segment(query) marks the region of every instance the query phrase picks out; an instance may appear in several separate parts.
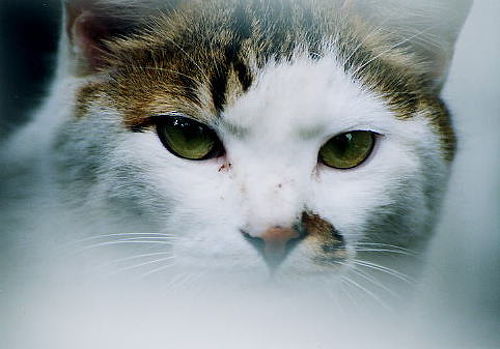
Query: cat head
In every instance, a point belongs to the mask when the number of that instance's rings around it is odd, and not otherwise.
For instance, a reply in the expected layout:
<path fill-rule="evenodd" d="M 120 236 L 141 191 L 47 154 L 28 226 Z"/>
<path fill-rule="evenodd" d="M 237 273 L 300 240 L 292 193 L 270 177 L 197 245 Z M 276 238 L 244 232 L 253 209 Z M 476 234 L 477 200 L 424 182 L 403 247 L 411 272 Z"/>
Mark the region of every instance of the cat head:
<path fill-rule="evenodd" d="M 66 198 L 85 211 L 102 215 L 138 233 L 155 232 L 174 237 L 168 247 L 178 266 L 209 269 L 264 272 L 269 269 L 296 275 L 336 270 L 357 262 L 361 253 L 401 252 L 402 247 L 425 240 L 432 230 L 455 149 L 455 140 L 449 114 L 439 95 L 453 51 L 453 45 L 466 12 L 467 3 L 451 9 L 436 1 L 409 8 L 402 2 L 294 0 L 268 1 L 88 1 L 68 0 L 66 4 L 65 36 L 61 49 L 59 100 L 65 97 L 68 115 L 58 130 L 55 148 L 58 180 Z"/>

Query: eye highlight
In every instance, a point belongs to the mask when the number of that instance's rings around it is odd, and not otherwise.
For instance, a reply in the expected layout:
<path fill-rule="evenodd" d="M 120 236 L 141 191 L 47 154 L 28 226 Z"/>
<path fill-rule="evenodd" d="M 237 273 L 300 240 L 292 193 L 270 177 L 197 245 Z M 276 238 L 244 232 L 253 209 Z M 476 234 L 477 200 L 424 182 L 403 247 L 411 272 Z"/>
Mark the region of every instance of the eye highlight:
<path fill-rule="evenodd" d="M 327 166 L 338 169 L 352 169 L 362 164 L 370 155 L 374 147 L 376 140 L 375 133 L 368 131 L 354 131 L 338 135 L 332 138 L 325 144 L 321 148 L 319 152 L 319 161 Z"/>
<path fill-rule="evenodd" d="M 157 132 L 159 137 L 165 148 L 175 155 L 181 158 L 191 160 L 204 160 L 217 157 L 224 154 L 224 148 L 216 133 L 209 127 L 199 122 L 183 116 L 166 116 L 158 118 L 157 124 Z"/>

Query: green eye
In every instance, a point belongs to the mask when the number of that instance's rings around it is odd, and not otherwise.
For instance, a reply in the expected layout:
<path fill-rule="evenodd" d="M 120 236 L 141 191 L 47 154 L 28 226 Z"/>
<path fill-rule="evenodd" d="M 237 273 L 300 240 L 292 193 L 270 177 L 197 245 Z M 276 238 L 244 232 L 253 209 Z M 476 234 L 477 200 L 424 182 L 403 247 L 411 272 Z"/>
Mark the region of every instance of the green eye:
<path fill-rule="evenodd" d="M 220 156 L 224 153 L 224 149 L 220 140 L 212 129 L 201 123 L 185 117 L 179 116 L 167 116 L 161 117 L 157 125 L 157 133 L 164 146 L 173 154 L 181 158 L 192 160 L 203 160 Z"/>
<path fill-rule="evenodd" d="M 338 169 L 350 169 L 358 166 L 366 160 L 372 152 L 375 142 L 375 136 L 373 132 L 365 131 L 352 131 L 354 132 L 345 133 L 332 138 L 320 149 L 319 156 L 319 161 L 330 167 Z"/>

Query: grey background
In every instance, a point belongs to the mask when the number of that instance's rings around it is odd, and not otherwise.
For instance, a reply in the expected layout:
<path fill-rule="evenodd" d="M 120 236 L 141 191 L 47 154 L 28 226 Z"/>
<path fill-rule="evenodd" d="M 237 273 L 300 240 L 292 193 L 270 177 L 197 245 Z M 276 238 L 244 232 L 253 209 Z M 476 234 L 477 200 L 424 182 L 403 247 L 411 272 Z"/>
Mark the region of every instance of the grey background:
<path fill-rule="evenodd" d="M 435 241 L 433 266 L 435 273 L 433 282 L 439 290 L 434 295 L 437 310 L 443 308 L 450 310 L 454 321 L 461 323 L 463 332 L 476 332 L 476 336 L 483 339 L 493 347 L 500 342 L 500 247 L 500 66 L 500 0 L 476 0 L 457 44 L 456 54 L 443 95 L 454 113 L 455 124 L 459 138 L 459 151 L 456 160 L 443 220 Z"/>

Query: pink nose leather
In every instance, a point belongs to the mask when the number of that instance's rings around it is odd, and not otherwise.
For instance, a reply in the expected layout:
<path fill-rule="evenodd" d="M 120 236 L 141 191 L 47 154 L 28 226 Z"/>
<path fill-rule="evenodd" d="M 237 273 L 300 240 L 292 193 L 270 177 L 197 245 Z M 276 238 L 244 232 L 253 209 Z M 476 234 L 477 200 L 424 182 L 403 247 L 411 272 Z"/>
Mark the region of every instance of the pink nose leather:
<path fill-rule="evenodd" d="M 263 255 L 266 259 L 275 260 L 281 260 L 285 257 L 287 244 L 289 241 L 294 239 L 299 238 L 300 234 L 296 230 L 291 228 L 274 227 L 265 231 L 265 232 L 258 237 L 264 241 Z"/>

